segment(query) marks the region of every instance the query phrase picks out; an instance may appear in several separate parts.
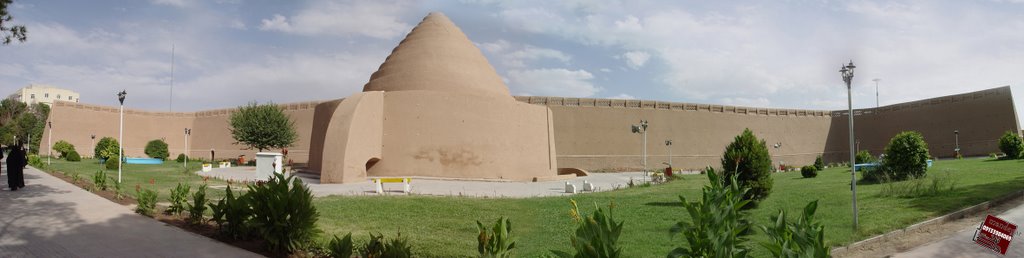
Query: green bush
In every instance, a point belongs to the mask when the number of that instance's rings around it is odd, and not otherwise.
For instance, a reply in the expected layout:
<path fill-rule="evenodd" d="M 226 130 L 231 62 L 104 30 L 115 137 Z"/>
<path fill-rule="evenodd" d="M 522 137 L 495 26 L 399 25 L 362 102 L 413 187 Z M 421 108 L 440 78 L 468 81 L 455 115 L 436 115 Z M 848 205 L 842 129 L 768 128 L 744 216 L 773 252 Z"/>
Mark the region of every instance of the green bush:
<path fill-rule="evenodd" d="M 168 214 L 179 215 L 186 210 L 187 200 L 188 195 L 191 190 L 189 185 L 185 184 L 179 182 L 175 188 L 171 189 L 169 197 L 170 205 L 164 212 Z"/>
<path fill-rule="evenodd" d="M 69 152 L 75 151 L 74 147 L 75 146 L 64 140 L 59 140 L 59 141 L 53 144 L 52 149 L 57 152 L 58 152 L 61 157 L 66 157 Z"/>
<path fill-rule="evenodd" d="M 207 202 L 206 193 L 207 185 L 203 184 L 192 194 L 193 202 L 188 204 L 189 217 L 188 220 L 191 224 L 195 225 L 199 225 L 205 223 L 204 217 L 204 213 L 207 208 Z"/>
<path fill-rule="evenodd" d="M 814 167 L 819 171 L 820 171 L 824 170 L 825 166 L 824 162 L 823 164 L 822 156 L 817 156 L 814 163 Z"/>
<path fill-rule="evenodd" d="M 346 258 L 351 257 L 354 252 L 354 245 L 352 239 L 351 232 L 343 238 L 339 238 L 336 236 L 329 242 L 327 250 L 331 257 L 337 257 Z"/>
<path fill-rule="evenodd" d="M 81 161 L 81 157 L 77 151 L 71 150 L 73 151 L 69 152 L 64 156 L 67 161 L 76 162 L 77 162 Z"/>
<path fill-rule="evenodd" d="M 1021 158 L 1023 152 L 1024 154 L 1024 143 L 1021 138 L 1021 137 L 1012 131 L 1007 131 L 999 140 L 999 148 L 1002 152 L 1006 154 L 1006 159 L 1014 159 Z"/>
<path fill-rule="evenodd" d="M 489 231 L 481 222 L 477 221 L 478 231 L 478 252 L 480 257 L 495 258 L 506 258 L 513 257 L 512 252 L 516 244 L 512 237 L 512 229 L 510 221 L 506 218 L 502 217 L 497 220 L 491 230 Z"/>
<path fill-rule="evenodd" d="M 155 191 L 148 189 L 137 189 L 137 202 L 138 204 L 135 210 L 136 213 L 146 216 L 152 216 L 155 209 L 156 204 L 157 194 Z"/>
<path fill-rule="evenodd" d="M 225 197 L 215 204 L 211 202 L 209 205 L 212 212 L 212 220 L 217 224 L 221 232 L 235 239 L 240 239 L 245 237 L 249 232 L 247 225 L 253 214 L 249 201 L 249 195 L 244 193 L 236 198 L 230 186 L 228 186 L 225 193 Z"/>
<path fill-rule="evenodd" d="M 94 174 L 93 179 L 94 187 L 95 189 L 104 191 L 108 189 L 107 179 L 107 175 L 105 171 L 104 170 L 100 170 L 95 173 Z"/>
<path fill-rule="evenodd" d="M 271 251 L 282 252 L 289 252 L 300 249 L 310 242 L 319 232 L 316 225 L 319 215 L 316 208 L 312 202 L 312 195 L 310 191 L 300 180 L 290 176 L 286 177 L 282 174 L 276 174 L 269 181 L 259 184 L 249 185 L 250 201 L 253 213 L 251 223 L 257 234 L 266 241 L 267 245 Z"/>
<path fill-rule="evenodd" d="M 119 163 L 117 159 L 116 158 L 116 153 L 113 159 L 107 159 L 104 163 L 104 167 L 108 170 L 117 170 L 119 165 Z"/>
<path fill-rule="evenodd" d="M 876 160 L 871 154 L 870 152 L 866 150 L 862 150 L 862 151 L 857 152 L 855 156 L 855 163 L 857 164 L 874 163 Z"/>
<path fill-rule="evenodd" d="M 622 257 L 622 248 L 618 246 L 618 240 L 625 222 L 616 222 L 613 217 L 612 210 L 613 205 L 609 205 L 609 209 L 607 215 L 602 208 L 597 208 L 595 212 L 589 216 L 580 212 L 575 200 L 570 200 L 572 208 L 569 212 L 578 225 L 574 235 L 569 239 L 576 254 L 572 254 L 562 251 L 552 250 L 555 256 L 564 258 L 579 257 L 586 257 L 607 258 Z"/>
<path fill-rule="evenodd" d="M 187 157 L 184 153 L 182 153 L 178 155 L 175 160 L 177 161 L 175 162 L 181 163 L 185 161 Z"/>
<path fill-rule="evenodd" d="M 159 139 L 155 139 L 157 140 L 152 140 L 147 143 L 144 150 L 145 154 L 150 157 L 162 160 L 165 160 L 170 156 L 167 143 Z"/>
<path fill-rule="evenodd" d="M 920 133 L 913 131 L 906 131 L 898 134 L 892 138 L 889 144 L 885 149 L 885 157 L 881 165 L 884 174 L 889 176 L 889 180 L 899 181 L 924 176 L 927 170 L 927 161 L 930 157 L 927 144 Z"/>
<path fill-rule="evenodd" d="M 122 183 L 117 181 L 118 180 L 111 180 L 114 186 L 114 194 L 115 194 L 114 198 L 118 200 L 120 200 L 124 198 L 124 192 L 123 185 Z"/>
<path fill-rule="evenodd" d="M 710 184 L 703 187 L 702 198 L 700 202 L 688 202 L 684 195 L 680 195 L 679 197 L 691 219 L 678 221 L 670 230 L 671 235 L 683 234 L 687 242 L 684 247 L 678 247 L 672 250 L 668 257 L 746 257 L 749 251 L 744 245 L 747 240 L 745 236 L 751 226 L 744 208 L 751 201 L 743 199 L 744 194 L 748 189 L 740 187 L 735 175 L 729 177 L 730 185 L 712 169 L 708 169 L 707 174 Z"/>
<path fill-rule="evenodd" d="M 45 167 L 45 164 L 39 156 L 34 154 L 31 154 L 27 156 L 27 161 L 28 165 L 38 168 L 42 168 Z"/>
<path fill-rule="evenodd" d="M 816 211 L 817 205 L 817 200 L 811 202 L 804 208 L 802 216 L 795 222 L 787 222 L 785 211 L 780 208 L 779 215 L 770 217 L 774 225 L 760 227 L 766 234 L 771 241 L 760 244 L 769 250 L 773 257 L 810 257 L 821 258 L 830 257 L 830 247 L 824 243 L 824 227 L 814 220 L 813 216 Z"/>
<path fill-rule="evenodd" d="M 233 139 L 239 143 L 244 144 L 261 152 L 266 149 L 277 149 L 290 147 L 298 138 L 293 122 L 280 106 L 271 103 L 265 104 L 258 104 L 254 102 L 244 106 L 240 106 L 236 111 L 231 113 L 229 120 L 230 129 Z"/>
<path fill-rule="evenodd" d="M 818 169 L 814 166 L 805 166 L 801 168 L 801 175 L 805 178 L 812 178 L 816 177 L 818 173 Z"/>
<path fill-rule="evenodd" d="M 721 160 L 722 166 L 724 172 L 722 176 L 729 179 L 735 175 L 741 188 L 745 188 L 750 189 L 743 195 L 744 200 L 750 200 L 755 204 L 761 200 L 765 199 L 771 192 L 773 181 L 771 176 L 772 166 L 772 162 L 766 146 L 765 141 L 757 139 L 749 129 L 745 129 L 742 133 L 734 138 L 734 141 L 727 146 Z M 728 186 L 732 181 L 727 181 L 724 183 Z"/>
<path fill-rule="evenodd" d="M 939 195 L 951 192 L 955 189 L 955 183 L 948 171 L 941 175 L 933 173 L 924 177 L 897 182 L 889 182 L 884 185 L 878 195 L 884 197 L 914 198 Z"/>
<path fill-rule="evenodd" d="M 94 149 L 94 158 L 101 159 L 109 159 L 117 156 L 117 151 L 120 147 L 118 141 L 111 137 L 103 137 L 97 143 Z M 112 148 L 113 152 L 109 152 Z"/>
<path fill-rule="evenodd" d="M 413 257 L 411 245 L 403 238 L 402 239 L 400 232 L 397 237 L 389 241 L 385 241 L 382 234 L 375 235 L 370 232 L 370 239 L 361 249 L 361 257 L 377 257 L 400 258 L 404 258 Z"/>

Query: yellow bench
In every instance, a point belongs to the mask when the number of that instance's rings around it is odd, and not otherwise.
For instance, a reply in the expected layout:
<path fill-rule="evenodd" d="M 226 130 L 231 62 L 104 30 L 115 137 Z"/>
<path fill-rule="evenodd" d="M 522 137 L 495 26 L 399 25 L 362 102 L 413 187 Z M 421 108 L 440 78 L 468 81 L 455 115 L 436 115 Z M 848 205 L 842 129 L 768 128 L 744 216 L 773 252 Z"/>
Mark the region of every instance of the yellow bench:
<path fill-rule="evenodd" d="M 376 191 L 378 194 L 383 193 L 383 183 L 404 183 L 403 193 L 409 193 L 411 189 L 411 178 L 375 178 L 370 180 L 376 184 Z"/>

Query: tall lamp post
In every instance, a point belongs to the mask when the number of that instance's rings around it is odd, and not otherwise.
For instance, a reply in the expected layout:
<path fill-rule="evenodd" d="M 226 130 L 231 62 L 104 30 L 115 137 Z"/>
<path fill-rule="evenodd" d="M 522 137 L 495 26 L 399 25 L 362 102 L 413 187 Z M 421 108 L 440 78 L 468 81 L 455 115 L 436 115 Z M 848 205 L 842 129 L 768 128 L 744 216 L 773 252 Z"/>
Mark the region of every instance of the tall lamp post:
<path fill-rule="evenodd" d="M 648 122 L 645 120 L 640 120 L 640 124 L 631 126 L 633 133 L 639 133 L 643 134 L 643 148 L 642 155 L 644 171 L 644 175 L 645 183 L 647 180 L 647 135 L 646 130 L 648 127 Z"/>
<path fill-rule="evenodd" d="M 958 130 L 954 130 L 955 140 L 955 149 L 954 149 L 956 156 L 955 158 L 959 158 L 961 156 L 960 153 L 960 149 L 958 141 L 958 136 L 959 132 Z"/>
<path fill-rule="evenodd" d="M 856 67 L 851 60 L 849 64 L 841 67 L 840 72 L 848 90 L 849 141 L 850 155 L 851 181 L 852 200 L 853 220 L 853 229 L 856 230 L 858 226 L 858 212 L 857 205 L 856 182 L 855 150 L 854 125 L 852 105 L 852 96 L 851 83 L 854 76 L 854 70 Z"/>
<path fill-rule="evenodd" d="M 666 147 L 667 145 L 669 155 L 668 158 L 669 167 L 671 168 L 673 167 L 672 158 L 672 150 L 671 145 L 672 147 L 673 141 L 671 140 L 666 140 L 665 143 Z"/>
<path fill-rule="evenodd" d="M 119 132 L 119 144 L 118 169 L 118 183 L 122 183 L 122 165 L 124 144 L 123 139 L 123 104 L 126 96 L 126 92 L 127 91 L 123 90 L 117 94 L 120 105 L 119 111 L 120 115 Z"/>
<path fill-rule="evenodd" d="M 871 81 L 874 81 L 876 85 L 876 108 L 879 107 L 879 100 L 878 83 L 883 79 L 877 78 L 876 78 Z"/>
<path fill-rule="evenodd" d="M 187 162 L 189 158 L 188 139 L 190 135 L 191 130 L 189 128 L 185 128 L 184 132 L 185 136 L 185 149 L 184 151 L 185 155 L 184 164 L 184 168 L 188 169 L 187 168 Z"/>
<path fill-rule="evenodd" d="M 51 165 L 52 147 L 52 121 L 48 121 L 47 124 L 49 133 L 48 134 L 48 148 L 47 165 Z"/>
<path fill-rule="evenodd" d="M 91 137 L 92 145 L 91 145 L 94 149 L 95 147 L 95 139 L 96 135 L 94 134 L 92 134 Z"/>

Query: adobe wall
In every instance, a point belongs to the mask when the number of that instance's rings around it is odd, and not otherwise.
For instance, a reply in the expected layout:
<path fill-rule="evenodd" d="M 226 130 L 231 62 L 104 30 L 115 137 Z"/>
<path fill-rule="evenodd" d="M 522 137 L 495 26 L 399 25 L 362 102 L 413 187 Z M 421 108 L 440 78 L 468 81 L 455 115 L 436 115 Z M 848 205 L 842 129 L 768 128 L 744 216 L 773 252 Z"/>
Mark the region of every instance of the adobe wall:
<path fill-rule="evenodd" d="M 521 102 L 549 106 L 553 114 L 557 160 L 560 167 L 573 167 L 593 170 L 642 169 L 642 135 L 631 133 L 630 126 L 642 119 L 648 120 L 648 168 L 664 168 L 663 162 L 668 162 L 668 150 L 664 140 L 673 140 L 672 161 L 675 167 L 685 169 L 700 169 L 708 165 L 720 167 L 720 157 L 726 145 L 745 128 L 750 128 L 759 139 L 764 139 L 776 166 L 781 163 L 800 166 L 811 164 L 816 156 L 822 155 L 826 162 L 841 162 L 849 159 L 848 129 L 846 111 L 830 111 L 759 108 L 651 101 L 519 96 L 515 98 Z M 859 147 L 878 156 L 891 137 L 900 131 L 911 130 L 922 132 L 933 156 L 952 157 L 954 145 L 953 130 L 959 130 L 961 150 L 964 156 L 978 156 L 999 151 L 997 145 L 998 138 L 1007 130 L 1020 131 L 1009 86 L 975 92 L 948 96 L 875 108 L 855 110 L 855 131 L 860 142 Z"/>
<path fill-rule="evenodd" d="M 123 146 L 128 157 L 145 157 L 144 148 L 148 140 L 161 139 L 167 142 L 172 159 L 184 151 L 184 128 L 193 128 L 189 142 L 190 153 L 192 157 L 210 159 L 210 149 L 216 150 L 216 159 L 235 158 L 243 154 L 252 159 L 258 150 L 245 150 L 243 145 L 235 145 L 228 126 L 228 119 L 233 109 L 223 109 L 195 112 L 153 112 L 125 109 Z M 96 141 L 104 137 L 118 138 L 118 107 L 112 107 L 57 101 L 51 108 L 51 113 L 48 121 L 53 122 L 53 142 L 65 140 L 74 145 L 77 151 L 85 158 L 93 155 L 94 143 L 89 135 L 96 134 Z M 305 102 L 281 104 L 294 123 L 299 137 L 295 145 L 289 149 L 289 158 L 298 163 L 307 163 L 314 111 L 315 106 L 320 102 Z M 48 144 L 46 140 L 50 131 L 44 131 L 41 149 L 45 155 Z"/>

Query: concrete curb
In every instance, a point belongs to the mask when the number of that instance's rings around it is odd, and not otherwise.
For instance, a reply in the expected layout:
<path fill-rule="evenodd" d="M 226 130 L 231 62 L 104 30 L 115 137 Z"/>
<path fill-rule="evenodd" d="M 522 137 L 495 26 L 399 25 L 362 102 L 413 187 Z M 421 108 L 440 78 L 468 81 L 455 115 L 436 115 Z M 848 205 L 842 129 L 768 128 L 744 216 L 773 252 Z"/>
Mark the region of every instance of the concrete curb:
<path fill-rule="evenodd" d="M 942 224 L 951 221 L 956 220 L 987 210 L 991 207 L 1000 205 L 1016 198 L 1024 197 L 1024 190 L 1017 190 L 1017 191 L 998 197 L 994 199 L 944 215 L 911 225 L 905 228 L 896 230 L 853 243 L 849 245 L 831 249 L 831 254 L 834 256 L 842 255 L 850 249 L 885 241 L 903 236 L 903 235 L 925 227 Z"/>

